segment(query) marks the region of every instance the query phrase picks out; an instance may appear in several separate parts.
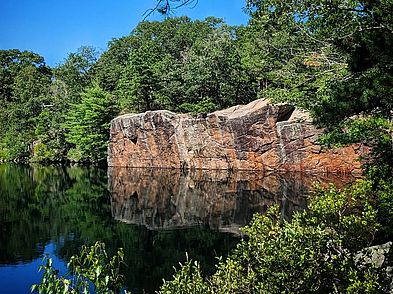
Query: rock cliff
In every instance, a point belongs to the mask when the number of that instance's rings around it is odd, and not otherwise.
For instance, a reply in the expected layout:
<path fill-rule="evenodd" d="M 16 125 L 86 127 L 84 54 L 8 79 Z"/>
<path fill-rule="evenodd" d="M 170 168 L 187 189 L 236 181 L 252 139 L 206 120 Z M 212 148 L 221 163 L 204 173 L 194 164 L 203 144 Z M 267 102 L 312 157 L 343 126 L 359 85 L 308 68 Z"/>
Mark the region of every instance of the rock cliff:
<path fill-rule="evenodd" d="M 359 156 L 366 152 L 362 146 L 356 145 L 330 150 L 325 150 L 316 142 L 323 130 L 315 128 L 307 114 L 287 105 L 273 105 L 264 100 L 260 99 L 243 106 L 237 106 L 224 110 L 218 111 L 196 118 L 186 114 L 177 114 L 167 111 L 150 111 L 140 114 L 129 114 L 117 117 L 111 122 L 110 139 L 108 154 L 108 166 L 137 167 L 159 167 L 164 168 L 248 170 L 268 170 L 322 172 L 349 173 L 360 172 Z"/>

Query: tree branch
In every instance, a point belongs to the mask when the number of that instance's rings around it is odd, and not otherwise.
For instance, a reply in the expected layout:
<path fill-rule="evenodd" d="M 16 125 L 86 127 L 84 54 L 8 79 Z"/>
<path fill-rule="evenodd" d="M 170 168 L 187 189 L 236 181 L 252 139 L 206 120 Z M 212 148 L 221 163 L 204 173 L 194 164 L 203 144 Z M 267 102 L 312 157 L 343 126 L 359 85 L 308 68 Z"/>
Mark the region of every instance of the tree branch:
<path fill-rule="evenodd" d="M 143 21 L 156 11 L 163 15 L 167 16 L 169 15 L 175 10 L 183 6 L 194 4 L 193 5 L 192 9 L 198 2 L 198 0 L 157 0 L 157 3 L 154 8 L 152 8 L 148 10 L 144 13 L 144 16 Z"/>

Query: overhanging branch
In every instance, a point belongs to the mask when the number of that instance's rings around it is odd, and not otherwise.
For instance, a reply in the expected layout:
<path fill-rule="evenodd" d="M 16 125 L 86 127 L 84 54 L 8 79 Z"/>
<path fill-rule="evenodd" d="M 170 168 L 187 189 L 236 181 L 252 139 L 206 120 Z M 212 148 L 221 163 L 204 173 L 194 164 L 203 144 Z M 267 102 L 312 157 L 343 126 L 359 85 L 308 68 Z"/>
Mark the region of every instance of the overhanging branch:
<path fill-rule="evenodd" d="M 193 5 L 194 8 L 197 3 L 198 3 L 198 0 L 157 0 L 157 3 L 154 8 L 152 8 L 148 10 L 144 13 L 144 20 L 147 18 L 156 11 L 163 15 L 167 16 L 173 13 L 173 11 L 183 6 L 189 5 Z"/>

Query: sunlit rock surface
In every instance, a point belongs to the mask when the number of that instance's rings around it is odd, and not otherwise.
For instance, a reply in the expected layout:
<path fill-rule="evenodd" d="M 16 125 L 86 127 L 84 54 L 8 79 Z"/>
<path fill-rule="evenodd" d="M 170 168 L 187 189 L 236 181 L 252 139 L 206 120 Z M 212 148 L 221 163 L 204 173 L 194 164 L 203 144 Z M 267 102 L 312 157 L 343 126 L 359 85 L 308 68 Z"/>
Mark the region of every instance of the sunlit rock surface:
<path fill-rule="evenodd" d="M 197 118 L 184 114 L 177 114 L 167 111 L 150 111 L 145 113 L 124 115 L 116 118 L 111 122 L 110 143 L 108 153 L 108 166 L 137 167 L 154 167 L 169 168 L 221 170 L 269 170 L 343 173 L 360 172 L 360 163 L 357 158 L 366 151 L 359 145 L 331 150 L 323 150 L 317 142 L 318 137 L 322 131 L 313 126 L 307 114 L 299 111 L 288 105 L 272 105 L 261 99 L 244 106 L 237 106 L 224 110 L 211 113 L 202 118 Z"/>
<path fill-rule="evenodd" d="M 315 182 L 323 184 L 334 183 L 340 187 L 354 179 L 350 176 L 321 175 L 287 174 L 264 174 L 260 172 L 251 172 L 207 171 L 203 170 L 187 171 L 168 169 L 146 169 L 113 167 L 108 169 L 109 183 L 111 198 L 112 216 L 116 219 L 128 223 L 145 226 L 152 230 L 181 228 L 196 226 L 207 226 L 213 229 L 235 233 L 239 233 L 239 228 L 249 223 L 253 214 L 257 212 L 264 213 L 271 204 L 279 204 L 282 219 L 290 219 L 293 212 L 305 208 L 307 191 Z"/>

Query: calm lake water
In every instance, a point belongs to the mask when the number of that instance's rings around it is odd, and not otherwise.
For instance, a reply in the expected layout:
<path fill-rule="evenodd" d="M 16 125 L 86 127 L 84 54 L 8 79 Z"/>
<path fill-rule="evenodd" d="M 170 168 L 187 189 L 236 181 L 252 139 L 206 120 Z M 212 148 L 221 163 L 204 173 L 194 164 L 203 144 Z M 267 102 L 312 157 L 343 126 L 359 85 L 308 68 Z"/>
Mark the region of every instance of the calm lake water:
<path fill-rule="evenodd" d="M 255 212 L 264 213 L 270 204 L 280 203 L 282 219 L 289 219 L 293 212 L 305 207 L 307 190 L 314 182 L 343 184 L 353 179 L 349 177 L 326 176 L 307 176 L 299 174 L 263 174 L 259 172 L 183 172 L 170 170 L 127 169 L 117 168 L 108 170 L 90 167 L 38 166 L 24 166 L 0 164 L 0 293 L 29 293 L 31 284 L 39 282 L 41 274 L 37 272 L 43 257 L 48 254 L 54 259 L 54 266 L 64 273 L 66 264 L 71 256 L 77 253 L 82 244 L 91 244 L 98 240 L 106 243 L 109 252 L 115 252 L 118 247 L 124 248 L 127 267 L 125 271 L 127 288 L 137 293 L 152 293 L 160 287 L 163 278 L 168 279 L 174 274 L 173 267 L 185 260 L 185 251 L 193 260 L 199 260 L 206 274 L 213 271 L 217 256 L 226 256 L 240 239 L 239 228 L 248 223 Z"/>

